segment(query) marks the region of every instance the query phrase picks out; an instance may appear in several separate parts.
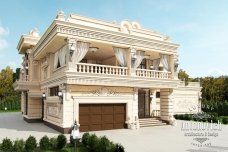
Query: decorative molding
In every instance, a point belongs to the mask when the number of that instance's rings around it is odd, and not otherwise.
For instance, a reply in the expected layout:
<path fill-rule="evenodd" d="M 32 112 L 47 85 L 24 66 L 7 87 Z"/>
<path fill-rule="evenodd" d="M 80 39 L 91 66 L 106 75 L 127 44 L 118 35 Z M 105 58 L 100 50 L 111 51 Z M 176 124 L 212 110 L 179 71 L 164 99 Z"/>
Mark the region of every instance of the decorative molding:
<path fill-rule="evenodd" d="M 101 88 L 95 90 L 89 91 L 91 92 L 84 93 L 81 95 L 86 96 L 84 95 L 89 96 L 118 96 L 119 95 L 115 90 L 111 90 L 111 89 L 105 87 L 101 87 Z"/>
<path fill-rule="evenodd" d="M 47 104 L 47 114 L 48 116 L 52 116 L 55 117 L 60 118 L 61 110 L 61 105 L 60 104 L 56 104 L 52 105 L 54 104 L 49 105 L 51 104 Z"/>
<path fill-rule="evenodd" d="M 143 47 L 152 48 L 150 49 L 155 49 L 163 51 L 172 52 L 176 52 L 176 50 L 178 47 L 178 45 L 173 43 L 165 42 L 162 41 L 145 38 L 139 37 L 134 35 L 122 36 L 121 34 L 117 35 L 117 33 L 107 33 L 99 31 L 93 31 L 88 28 L 87 29 L 83 29 L 72 27 L 66 26 L 68 25 L 62 26 L 64 25 L 58 25 L 57 28 L 57 33 L 60 33 L 64 34 L 77 36 L 86 38 L 102 40 L 108 42 L 112 42 L 117 43 L 130 45 L 133 44 L 136 46 Z"/>

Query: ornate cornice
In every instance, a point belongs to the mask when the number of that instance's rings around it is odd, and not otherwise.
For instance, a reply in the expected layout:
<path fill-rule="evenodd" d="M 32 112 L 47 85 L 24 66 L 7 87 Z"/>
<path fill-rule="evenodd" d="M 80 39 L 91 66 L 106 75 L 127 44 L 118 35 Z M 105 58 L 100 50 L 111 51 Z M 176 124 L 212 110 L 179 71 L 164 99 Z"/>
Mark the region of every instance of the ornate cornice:
<path fill-rule="evenodd" d="M 88 39 L 92 41 L 95 40 L 103 41 L 109 43 L 111 43 L 117 45 L 122 45 L 131 46 L 148 49 L 155 50 L 162 52 L 171 53 L 171 54 L 176 53 L 179 46 L 178 44 L 172 43 L 171 42 L 153 39 L 130 34 L 128 34 L 118 31 L 112 31 L 105 29 L 101 29 L 88 26 L 78 25 L 76 23 L 72 23 L 65 21 L 57 21 L 55 20 L 47 30 L 33 49 L 34 53 L 34 57 L 36 57 L 43 49 L 54 37 L 54 36 L 58 34 L 60 36 L 78 38 L 84 39 Z"/>
<path fill-rule="evenodd" d="M 155 40 L 147 38 L 137 36 L 123 33 L 119 32 L 108 31 L 108 30 L 95 29 L 91 27 L 82 27 L 81 25 L 75 26 L 70 26 L 66 23 L 65 25 L 61 25 L 57 26 L 57 32 L 62 34 L 66 34 L 66 36 L 75 36 L 84 38 L 100 40 L 119 44 L 123 44 L 131 46 L 141 47 L 163 51 L 170 52 L 176 52 L 177 49 L 179 45 L 177 44 L 172 43 L 163 41 Z"/>

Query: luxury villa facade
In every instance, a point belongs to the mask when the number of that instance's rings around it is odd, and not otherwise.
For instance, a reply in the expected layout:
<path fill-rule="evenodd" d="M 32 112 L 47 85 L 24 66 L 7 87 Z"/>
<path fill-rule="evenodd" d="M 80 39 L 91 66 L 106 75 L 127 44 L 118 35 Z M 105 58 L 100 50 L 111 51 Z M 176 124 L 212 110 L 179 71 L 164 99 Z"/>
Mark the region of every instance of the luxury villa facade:
<path fill-rule="evenodd" d="M 80 131 L 87 131 L 126 128 L 139 128 L 144 126 L 163 125 L 169 122 L 174 113 L 194 113 L 199 111 L 200 99 L 200 92 L 201 88 L 199 83 L 190 83 L 186 85 L 177 78 L 178 57 L 177 49 L 179 45 L 172 42 L 169 37 L 141 27 L 139 23 L 135 22 L 123 21 L 119 24 L 106 22 L 72 14 L 67 19 L 63 12 L 58 12 L 56 18 L 40 38 L 37 29 L 31 30 L 29 34 L 22 35 L 17 47 L 19 54 L 23 54 L 23 62 L 19 80 L 16 81 L 14 85 L 15 90 L 21 91 L 21 103 L 23 118 L 28 122 L 42 121 L 47 125 L 61 132 L 68 133 L 75 119 L 80 125 Z"/>

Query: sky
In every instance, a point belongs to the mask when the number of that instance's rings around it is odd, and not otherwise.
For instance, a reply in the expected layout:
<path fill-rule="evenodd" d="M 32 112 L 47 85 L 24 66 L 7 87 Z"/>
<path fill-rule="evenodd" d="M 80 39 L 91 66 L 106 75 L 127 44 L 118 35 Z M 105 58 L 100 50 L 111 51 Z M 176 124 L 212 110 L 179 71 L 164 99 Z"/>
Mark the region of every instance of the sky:
<path fill-rule="evenodd" d="M 35 0 L 2 0 L 0 3 L 0 70 L 4 68 L 8 65 L 14 69 L 21 66 L 22 56 L 18 54 L 18 52 L 16 48 L 21 35 L 27 33 L 33 28 L 37 27 L 41 36 L 51 23 L 60 10 L 64 11 L 67 16 L 72 13 L 110 22 L 115 21 L 119 23 L 123 20 L 136 21 L 140 23 L 142 27 L 153 30 L 159 33 L 170 36 L 173 42 L 180 44 L 178 51 L 179 57 L 179 68 L 183 69 L 192 77 L 211 76 L 228 75 L 228 4 L 228 0 L 221 0 L 217 1 L 213 0 L 171 0 L 173 1 L 165 0 L 90 0 Z"/>

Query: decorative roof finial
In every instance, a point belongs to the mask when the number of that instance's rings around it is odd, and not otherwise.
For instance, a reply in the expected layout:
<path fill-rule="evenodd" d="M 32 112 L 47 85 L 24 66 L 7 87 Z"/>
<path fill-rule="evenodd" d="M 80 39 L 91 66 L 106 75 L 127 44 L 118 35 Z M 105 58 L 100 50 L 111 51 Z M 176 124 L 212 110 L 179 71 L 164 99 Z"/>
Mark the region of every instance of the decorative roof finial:
<path fill-rule="evenodd" d="M 37 28 L 33 28 L 29 33 L 29 35 L 36 37 L 39 37 L 39 32 Z"/>
<path fill-rule="evenodd" d="M 56 20 L 65 21 L 65 15 L 63 11 L 59 11 L 56 17 Z"/>

